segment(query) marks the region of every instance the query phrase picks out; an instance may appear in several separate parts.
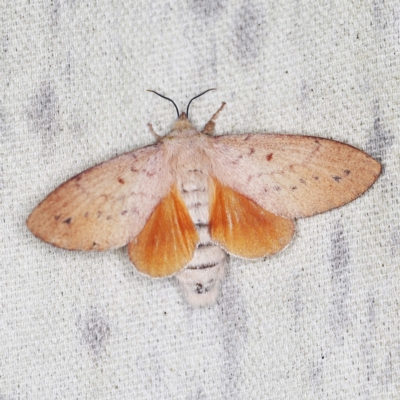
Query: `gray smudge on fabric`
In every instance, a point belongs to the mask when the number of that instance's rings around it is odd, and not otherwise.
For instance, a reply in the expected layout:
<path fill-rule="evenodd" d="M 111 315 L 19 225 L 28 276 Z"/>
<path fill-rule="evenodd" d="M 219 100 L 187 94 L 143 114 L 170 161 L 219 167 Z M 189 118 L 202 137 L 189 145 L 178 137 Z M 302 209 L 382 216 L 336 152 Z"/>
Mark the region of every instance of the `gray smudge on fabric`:
<path fill-rule="evenodd" d="M 228 274 L 223 284 L 218 304 L 220 315 L 219 319 L 220 321 L 219 327 L 222 337 L 224 352 L 224 366 L 226 379 L 224 379 L 225 385 L 223 398 L 231 400 L 239 399 L 238 394 L 240 391 L 237 386 L 239 377 L 241 372 L 239 368 L 240 362 L 240 358 L 239 350 L 243 347 L 247 337 L 248 331 L 248 313 L 241 295 L 240 287 L 232 278 L 231 274 Z"/>
<path fill-rule="evenodd" d="M 220 16 L 225 7 L 226 0 L 214 0 L 216 1 L 208 0 L 189 0 L 189 7 L 196 16 L 200 18 L 210 18 L 214 19 L 219 16 Z"/>
<path fill-rule="evenodd" d="M 264 34 L 264 32 L 261 28 L 265 26 L 265 22 L 260 14 L 260 10 L 257 9 L 254 4 L 245 2 L 241 7 L 237 13 L 234 26 L 234 35 L 235 39 L 234 42 L 237 52 L 237 58 L 244 63 L 249 59 L 255 59 L 259 54 L 259 47 L 262 42 L 260 36 Z"/>
<path fill-rule="evenodd" d="M 82 338 L 83 343 L 88 347 L 94 356 L 98 356 L 106 346 L 108 339 L 110 335 L 110 325 L 105 315 L 98 310 L 94 308 L 83 317 L 79 315 L 77 322 L 77 326 Z"/>
<path fill-rule="evenodd" d="M 361 383 L 362 392 L 366 395 L 365 398 L 369 398 L 371 393 L 376 384 L 375 380 L 377 372 L 375 368 L 374 355 L 376 328 L 376 321 L 375 298 L 374 294 L 370 292 L 367 298 L 367 312 L 365 320 L 362 325 L 361 340 L 361 350 L 365 365 L 366 365 L 366 377 Z"/>
<path fill-rule="evenodd" d="M 59 116 L 59 102 L 58 97 L 51 83 L 49 82 L 44 82 L 38 90 L 32 100 L 32 108 L 29 114 L 29 118 L 33 121 L 34 130 L 38 132 L 41 136 L 43 144 L 47 146 L 51 143 L 60 129 Z"/>
<path fill-rule="evenodd" d="M 310 381 L 312 382 L 312 386 L 313 392 L 317 394 L 319 398 L 324 398 L 324 367 L 325 357 L 322 353 L 317 353 L 315 358 L 312 359 L 311 364 L 309 368 L 310 376 Z"/>
<path fill-rule="evenodd" d="M 380 110 L 379 102 L 376 100 L 374 104 L 374 122 L 373 129 L 368 141 L 367 146 L 367 151 L 371 156 L 379 161 L 383 161 L 386 157 L 387 152 L 388 148 L 392 146 L 394 139 L 394 135 L 388 130 L 385 127 L 383 116 Z"/>
<path fill-rule="evenodd" d="M 400 227 L 396 226 L 396 229 L 393 230 L 391 234 L 390 241 L 391 254 L 394 258 L 400 251 Z"/>
<path fill-rule="evenodd" d="M 384 11 L 386 6 L 385 1 L 378 0 L 374 0 L 372 4 L 373 10 L 373 15 L 375 28 L 379 30 L 383 30 L 387 28 L 387 22 L 383 16 L 388 14 Z"/>
<path fill-rule="evenodd" d="M 344 339 L 343 334 L 345 329 L 349 322 L 349 313 L 347 304 L 350 288 L 350 273 L 349 269 L 350 257 L 349 245 L 344 233 L 343 225 L 341 221 L 337 221 L 331 234 L 331 253 L 330 258 L 331 270 L 332 300 L 331 319 L 332 327 L 339 342 L 342 344 Z"/>
<path fill-rule="evenodd" d="M 298 332 L 300 331 L 301 317 L 303 313 L 305 305 L 303 297 L 304 297 L 303 291 L 301 286 L 301 282 L 302 276 L 297 272 L 293 277 L 293 287 L 292 291 L 293 295 L 292 300 L 292 305 L 291 309 L 293 313 L 293 316 L 295 323 L 294 331 Z"/>

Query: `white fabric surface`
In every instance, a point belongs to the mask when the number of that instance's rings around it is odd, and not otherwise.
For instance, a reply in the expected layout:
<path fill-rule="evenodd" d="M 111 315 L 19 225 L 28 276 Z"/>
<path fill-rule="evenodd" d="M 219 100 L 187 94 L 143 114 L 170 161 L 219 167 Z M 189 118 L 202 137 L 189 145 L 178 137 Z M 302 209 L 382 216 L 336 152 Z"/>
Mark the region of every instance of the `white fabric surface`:
<path fill-rule="evenodd" d="M 1 147 L 0 192 L 1 199 L 0 350 L 0 399 L 396 399 L 400 398 L 400 225 L 399 214 L 400 136 L 400 5 L 399 1 L 331 2 L 301 2 L 294 0 L 141 1 L 5 0 L 0 5 L 1 30 L 0 113 Z M 374 186 L 362 197 L 339 209 L 297 222 L 297 234 L 289 247 L 276 256 L 255 262 L 232 258 L 218 303 L 214 307 L 193 310 L 184 301 L 174 279 L 152 280 L 138 274 L 128 260 L 125 248 L 103 253 L 68 252 L 38 241 L 27 229 L 24 222 L 32 209 L 53 189 L 73 175 L 109 157 L 154 142 L 146 123 L 152 122 L 157 133 L 166 134 L 176 118 L 172 104 L 144 91 L 150 88 L 172 97 L 183 110 L 190 98 L 211 86 L 219 88 L 192 103 L 191 120 L 200 129 L 224 100 L 228 104 L 217 122 L 216 133 L 277 132 L 309 134 L 344 141 L 367 152 L 382 161 L 385 170 Z"/>

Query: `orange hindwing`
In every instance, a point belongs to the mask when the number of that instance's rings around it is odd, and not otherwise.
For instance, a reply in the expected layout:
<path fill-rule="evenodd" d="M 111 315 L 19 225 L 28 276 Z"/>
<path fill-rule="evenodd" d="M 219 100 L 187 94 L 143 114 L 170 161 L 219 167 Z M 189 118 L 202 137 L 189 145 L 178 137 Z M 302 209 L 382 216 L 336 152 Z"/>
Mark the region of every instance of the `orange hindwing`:
<path fill-rule="evenodd" d="M 186 206 L 175 185 L 174 185 L 169 193 L 159 204 L 155 209 L 139 235 L 129 244 L 128 249 L 130 259 L 137 269 L 143 273 L 153 277 L 163 277 L 171 275 L 179 271 L 192 260 L 199 238 Z"/>
<path fill-rule="evenodd" d="M 294 220 L 284 218 L 273 214 L 265 210 L 248 198 L 228 187 L 223 185 L 215 179 L 211 180 L 213 188 L 210 201 L 210 220 L 209 225 L 211 238 L 217 242 L 230 253 L 237 256 L 245 258 L 257 258 L 276 253 L 285 247 L 290 242 L 295 230 Z"/>

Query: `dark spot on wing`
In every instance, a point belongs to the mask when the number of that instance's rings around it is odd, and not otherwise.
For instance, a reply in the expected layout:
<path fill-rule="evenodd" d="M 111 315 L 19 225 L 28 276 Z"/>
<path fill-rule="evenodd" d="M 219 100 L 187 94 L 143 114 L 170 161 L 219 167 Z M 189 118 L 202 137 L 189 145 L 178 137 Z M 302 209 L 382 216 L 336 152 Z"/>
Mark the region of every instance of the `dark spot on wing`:
<path fill-rule="evenodd" d="M 59 220 L 60 219 L 60 215 L 56 215 L 58 216 L 55 216 L 55 220 Z"/>
<path fill-rule="evenodd" d="M 281 187 L 277 185 L 276 185 L 272 188 L 276 191 L 280 191 L 281 189 Z"/>
<path fill-rule="evenodd" d="M 136 207 L 134 207 L 135 208 L 132 208 L 131 212 L 133 213 L 131 214 L 135 214 L 139 215 L 139 213 Z"/>
<path fill-rule="evenodd" d="M 97 243 L 95 242 L 93 242 L 92 247 L 98 246 L 97 245 Z"/>
<path fill-rule="evenodd" d="M 248 135 L 247 134 L 243 140 L 246 141 L 252 136 L 249 134 Z"/>
<path fill-rule="evenodd" d="M 293 186 L 292 185 L 291 190 L 296 190 L 297 188 L 297 186 Z"/>
<path fill-rule="evenodd" d="M 139 172 L 139 169 L 134 168 L 136 167 L 131 167 L 131 172 L 136 172 L 134 173 Z"/>
<path fill-rule="evenodd" d="M 111 220 L 112 219 L 112 215 L 111 217 L 110 215 L 106 217 L 106 220 Z"/>
<path fill-rule="evenodd" d="M 89 213 L 87 212 L 85 212 L 84 217 L 88 217 L 89 215 Z"/>
<path fill-rule="evenodd" d="M 248 155 L 252 155 L 255 151 L 255 149 L 254 148 L 250 148 L 249 151 Z"/>
<path fill-rule="evenodd" d="M 263 188 L 263 193 L 268 193 L 269 191 L 269 189 L 267 188 Z"/>
<path fill-rule="evenodd" d="M 343 177 L 337 176 L 332 176 L 332 177 L 336 182 L 340 182 L 342 178 Z"/>
<path fill-rule="evenodd" d="M 128 210 L 123 210 L 121 213 L 121 215 L 126 215 L 128 212 Z"/>
<path fill-rule="evenodd" d="M 80 174 L 76 176 L 75 179 L 76 181 L 80 181 L 82 179 L 82 175 Z"/>
<path fill-rule="evenodd" d="M 300 181 L 300 183 L 304 184 L 307 182 L 302 178 L 298 181 Z"/>
<path fill-rule="evenodd" d="M 273 153 L 269 153 L 266 157 L 267 161 L 271 161 L 273 157 Z"/>
<path fill-rule="evenodd" d="M 349 170 L 344 170 L 344 174 L 348 176 L 349 175 L 351 171 Z"/>
<path fill-rule="evenodd" d="M 102 214 L 102 211 L 98 211 L 97 213 L 97 217 L 100 218 Z"/>
<path fill-rule="evenodd" d="M 232 161 L 231 163 L 235 165 L 237 165 L 242 157 L 243 157 L 243 155 L 239 155 L 236 159 L 237 160 Z"/>
<path fill-rule="evenodd" d="M 118 182 L 121 184 L 124 184 L 125 183 L 124 179 L 120 178 L 118 178 Z"/>
<path fill-rule="evenodd" d="M 319 180 L 319 176 L 313 176 L 314 180 Z"/>
<path fill-rule="evenodd" d="M 68 218 L 67 219 L 63 221 L 63 223 L 70 224 L 72 220 L 72 218 L 70 217 Z"/>

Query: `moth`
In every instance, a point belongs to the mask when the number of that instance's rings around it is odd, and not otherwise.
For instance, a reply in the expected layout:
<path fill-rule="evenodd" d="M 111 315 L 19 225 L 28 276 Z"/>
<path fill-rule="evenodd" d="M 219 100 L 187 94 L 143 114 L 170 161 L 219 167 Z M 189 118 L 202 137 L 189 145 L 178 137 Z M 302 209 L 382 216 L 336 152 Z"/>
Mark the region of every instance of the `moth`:
<path fill-rule="evenodd" d="M 207 91 L 190 100 L 186 112 L 179 113 L 178 108 L 172 100 L 153 92 L 174 103 L 178 118 L 169 134 L 163 137 L 156 134 L 149 123 L 149 128 L 156 138 L 156 143 L 121 155 L 91 168 L 66 181 L 45 198 L 33 211 L 27 221 L 27 226 L 39 239 L 58 247 L 74 250 L 106 250 L 128 245 L 129 258 L 137 270 L 150 277 L 159 278 L 175 276 L 180 283 L 188 302 L 194 306 L 212 305 L 216 300 L 227 263 L 227 253 L 246 259 L 255 259 L 275 254 L 286 247 L 295 233 L 295 219 L 307 217 L 339 207 L 357 198 L 375 182 L 381 171 L 381 165 L 367 154 L 347 144 L 317 137 L 281 134 L 235 134 L 214 136 L 215 119 L 226 104 L 221 106 L 201 131 L 197 130 L 188 119 L 189 104 Z"/>

